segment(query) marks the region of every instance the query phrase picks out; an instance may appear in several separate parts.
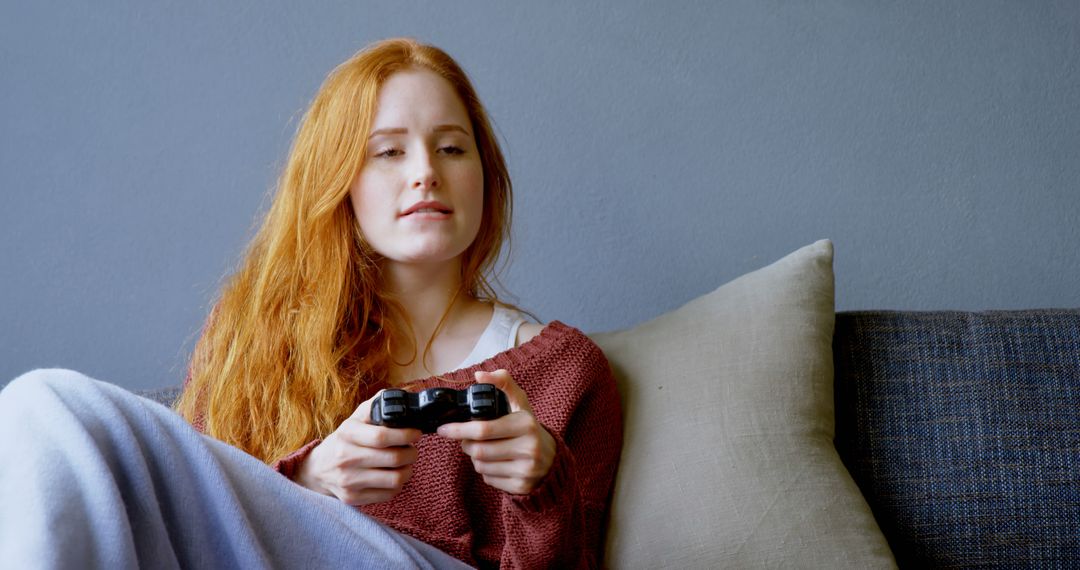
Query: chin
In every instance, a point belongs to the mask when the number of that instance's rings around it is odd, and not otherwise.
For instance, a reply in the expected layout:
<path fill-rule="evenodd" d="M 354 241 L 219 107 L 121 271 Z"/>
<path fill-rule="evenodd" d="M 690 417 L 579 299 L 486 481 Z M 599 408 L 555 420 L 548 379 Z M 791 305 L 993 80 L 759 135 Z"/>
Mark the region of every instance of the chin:
<path fill-rule="evenodd" d="M 404 255 L 388 260 L 397 262 L 417 265 L 424 264 L 438 264 L 447 263 L 455 261 L 460 257 L 460 253 L 445 252 L 415 253 L 408 255 Z"/>

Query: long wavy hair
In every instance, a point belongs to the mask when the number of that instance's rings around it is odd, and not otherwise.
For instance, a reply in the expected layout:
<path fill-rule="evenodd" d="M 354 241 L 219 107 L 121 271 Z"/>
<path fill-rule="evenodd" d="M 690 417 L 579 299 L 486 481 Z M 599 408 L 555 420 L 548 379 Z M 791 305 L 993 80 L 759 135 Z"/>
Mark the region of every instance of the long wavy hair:
<path fill-rule="evenodd" d="M 387 385 L 395 338 L 414 338 L 410 321 L 398 298 L 382 288 L 378 262 L 380 258 L 363 237 L 349 199 L 350 188 L 364 164 L 367 134 L 371 130 L 379 88 L 392 73 L 425 68 L 449 80 L 468 111 L 483 167 L 484 192 L 481 228 L 473 243 L 462 253 L 461 285 L 425 347 L 425 357 L 459 295 L 487 301 L 499 301 L 485 275 L 493 266 L 505 241 L 509 249 L 512 195 L 507 166 L 485 111 L 464 71 L 448 54 L 433 46 L 402 38 L 379 41 L 356 53 L 329 73 L 301 120 L 267 216 L 242 257 L 238 270 L 226 279 L 192 355 L 188 379 L 174 409 L 205 432 L 271 464 L 313 439 L 329 435 L 355 409 L 366 386 Z"/>

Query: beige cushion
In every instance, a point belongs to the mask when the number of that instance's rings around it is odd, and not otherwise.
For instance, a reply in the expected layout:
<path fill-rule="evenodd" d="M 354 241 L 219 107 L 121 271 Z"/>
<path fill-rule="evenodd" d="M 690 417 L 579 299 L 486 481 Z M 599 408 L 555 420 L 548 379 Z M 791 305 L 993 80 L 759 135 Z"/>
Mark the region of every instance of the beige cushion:
<path fill-rule="evenodd" d="M 700 567 L 735 567 L 866 568 L 895 567 L 895 562 L 869 508 L 834 448 L 833 370 L 831 344 L 835 317 L 831 241 L 823 240 L 803 248 L 766 267 L 743 276 L 675 310 L 628 330 L 589 334 L 610 360 L 620 387 L 625 413 L 625 441 L 617 479 L 605 561 L 612 568 Z"/>

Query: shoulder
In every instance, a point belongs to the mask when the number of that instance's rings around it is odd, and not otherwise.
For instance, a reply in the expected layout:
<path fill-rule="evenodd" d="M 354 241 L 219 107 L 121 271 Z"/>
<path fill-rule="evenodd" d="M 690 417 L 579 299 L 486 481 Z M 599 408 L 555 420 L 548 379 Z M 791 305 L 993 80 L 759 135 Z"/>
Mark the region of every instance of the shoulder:
<path fill-rule="evenodd" d="M 603 351 L 591 338 L 579 329 L 554 319 L 546 324 L 537 324 L 523 321 L 518 327 L 514 351 L 518 361 L 533 360 L 540 360 L 548 364 L 558 362 L 562 366 L 571 363 L 590 366 L 597 361 L 607 364 Z"/>
<path fill-rule="evenodd" d="M 514 350 L 515 357 L 499 359 L 495 363 L 506 367 L 532 403 L 536 418 L 553 434 L 565 435 L 573 417 L 576 425 L 591 425 L 595 420 L 607 425 L 612 418 L 621 419 L 621 402 L 612 369 L 600 347 L 587 335 L 577 328 L 555 320 L 545 326 L 521 324 L 520 337 L 524 338 L 541 330 L 531 341 Z"/>
<path fill-rule="evenodd" d="M 539 357 L 549 356 L 561 360 L 566 358 L 568 352 L 579 354 L 590 360 L 592 356 L 603 356 L 602 349 L 594 342 L 592 338 L 577 328 L 555 320 L 545 324 L 523 322 L 518 328 L 515 346 L 524 349 L 527 354 Z"/>
<path fill-rule="evenodd" d="M 525 322 L 518 328 L 516 347 L 527 342 L 539 334 L 544 327 L 542 324 Z"/>
<path fill-rule="evenodd" d="M 592 338 L 577 328 L 555 320 L 545 325 L 526 322 L 519 326 L 516 351 L 520 355 L 543 361 L 548 370 L 556 363 L 561 370 L 590 376 L 598 372 L 600 376 L 610 375 L 610 365 L 603 351 Z"/>

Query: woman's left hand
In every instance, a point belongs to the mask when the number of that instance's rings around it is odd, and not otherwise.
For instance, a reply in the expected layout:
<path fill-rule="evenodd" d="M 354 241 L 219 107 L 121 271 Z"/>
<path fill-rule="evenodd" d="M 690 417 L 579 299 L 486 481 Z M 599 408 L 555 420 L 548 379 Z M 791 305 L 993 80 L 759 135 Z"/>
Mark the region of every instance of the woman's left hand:
<path fill-rule="evenodd" d="M 481 474 L 485 483 L 512 494 L 529 494 L 547 474 L 554 460 L 556 445 L 554 438 L 536 419 L 525 393 L 514 381 L 507 370 L 501 369 L 494 372 L 477 371 L 475 375 L 477 382 L 494 384 L 506 394 L 511 413 L 495 420 L 448 423 L 437 429 L 440 436 L 461 441 L 462 450 L 471 457 L 476 472 Z"/>

